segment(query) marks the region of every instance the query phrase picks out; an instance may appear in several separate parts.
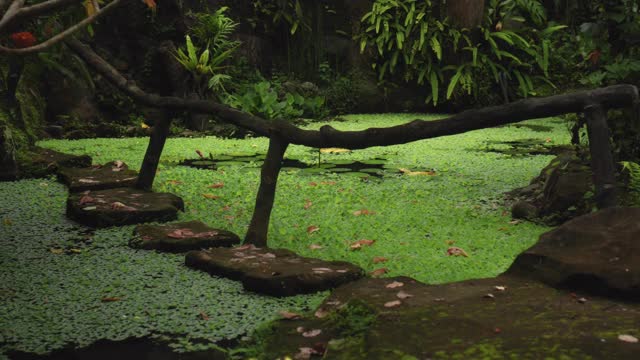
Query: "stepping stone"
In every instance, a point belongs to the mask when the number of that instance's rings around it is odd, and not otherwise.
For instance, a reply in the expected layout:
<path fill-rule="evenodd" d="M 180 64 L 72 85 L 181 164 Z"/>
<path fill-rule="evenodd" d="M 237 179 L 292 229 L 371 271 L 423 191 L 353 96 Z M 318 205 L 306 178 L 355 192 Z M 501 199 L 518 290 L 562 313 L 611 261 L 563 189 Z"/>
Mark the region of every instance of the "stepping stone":
<path fill-rule="evenodd" d="M 117 188 L 94 191 L 88 191 L 81 193 L 70 193 L 67 202 L 67 216 L 85 225 L 96 227 L 104 227 L 133 224 L 148 222 L 160 222 L 176 220 L 179 209 L 184 211 L 184 204 L 181 198 L 173 194 L 167 193 L 156 193 L 130 188 Z"/>
<path fill-rule="evenodd" d="M 67 154 L 52 150 L 39 147 L 35 147 L 30 154 L 31 156 L 28 161 L 19 161 L 18 165 L 20 178 L 44 177 L 55 173 L 60 167 L 75 168 L 91 167 L 92 160 L 90 156 L 86 155 L 75 155 Z"/>
<path fill-rule="evenodd" d="M 501 276 L 493 279 L 474 280 L 442 285 L 426 285 L 408 277 L 385 278 L 366 278 L 340 286 L 318 307 L 315 313 L 302 316 L 285 312 L 282 319 L 272 324 L 270 332 L 260 336 L 261 356 L 268 359 L 283 358 L 310 359 L 309 355 L 333 359 L 536 359 L 640 359 L 640 343 L 627 342 L 640 337 L 640 304 L 620 302 L 613 300 L 563 292 L 541 283 L 510 276 Z M 256 345 L 249 343 L 241 347 Z"/>
<path fill-rule="evenodd" d="M 640 208 L 626 208 L 620 207 L 603 210 L 576 218 L 549 232 L 542 235 L 537 243 L 518 257 L 508 271 L 509 273 L 545 282 L 551 286 L 585 290 L 597 294 L 617 295 L 640 302 Z"/>
<path fill-rule="evenodd" d="M 129 243 L 131 247 L 149 250 L 158 250 L 172 252 L 181 252 L 206 248 L 217 247 L 229 247 L 239 244 L 241 240 L 236 234 L 225 230 L 211 228 L 199 221 L 186 222 L 158 225 L 139 225 L 135 228 L 134 233 L 135 237 Z"/>
<path fill-rule="evenodd" d="M 121 161 L 115 161 L 102 165 L 98 165 L 85 168 L 73 168 L 63 167 L 58 170 L 58 180 L 68 186 L 70 192 L 76 192 L 90 190 L 98 190 L 134 186 L 137 179 L 137 172 L 129 169 L 127 165 Z"/>
<path fill-rule="evenodd" d="M 360 278 L 365 275 L 362 269 L 350 263 L 338 261 L 329 262 L 318 259 L 302 257 L 286 249 L 255 248 L 252 244 L 229 249 L 222 248 L 199 251 L 192 251 L 186 254 L 186 265 L 190 267 L 205 271 L 213 275 L 226 277 L 241 281 L 247 290 L 274 296 L 289 296 L 326 290 Z"/>

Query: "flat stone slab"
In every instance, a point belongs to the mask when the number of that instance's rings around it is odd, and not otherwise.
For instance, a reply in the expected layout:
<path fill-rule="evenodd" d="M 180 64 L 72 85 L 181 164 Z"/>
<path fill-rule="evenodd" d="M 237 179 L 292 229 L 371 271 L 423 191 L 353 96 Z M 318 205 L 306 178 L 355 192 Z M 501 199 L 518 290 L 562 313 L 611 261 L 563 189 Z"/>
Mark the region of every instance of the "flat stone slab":
<path fill-rule="evenodd" d="M 614 295 L 630 299 L 636 301 L 640 301 L 640 208 L 620 208 L 603 210 L 576 218 L 551 231 L 544 234 L 536 244 L 518 256 L 508 273 L 542 281 L 552 286 L 586 290 L 592 293 Z"/>
<path fill-rule="evenodd" d="M 149 250 L 156 250 L 172 252 L 183 252 L 191 250 L 196 250 L 214 247 L 229 247 L 239 244 L 241 241 L 237 235 L 229 231 L 218 229 L 214 229 L 199 221 L 186 222 L 157 225 L 146 224 L 137 226 L 134 231 L 135 236 L 129 243 L 131 247 Z"/>
<path fill-rule="evenodd" d="M 76 168 L 62 167 L 57 171 L 59 181 L 68 186 L 69 191 L 73 192 L 108 189 L 133 186 L 136 182 L 138 173 L 134 170 L 130 170 L 126 164 L 121 161 L 116 161 L 101 165 L 97 165 L 86 168 Z"/>
<path fill-rule="evenodd" d="M 67 154 L 52 150 L 39 147 L 34 147 L 29 161 L 18 162 L 19 174 L 20 178 L 44 177 L 56 173 L 58 169 L 62 167 L 71 168 L 82 168 L 91 166 L 92 158 L 87 155 L 77 155 Z"/>
<path fill-rule="evenodd" d="M 241 281 L 246 289 L 259 293 L 276 296 L 289 296 L 326 290 L 360 278 L 364 275 L 364 271 L 359 267 L 347 262 L 337 261 L 325 261 L 318 259 L 303 257 L 291 251 L 284 249 L 257 248 L 251 245 L 247 245 L 229 249 L 221 248 L 200 251 L 192 251 L 186 254 L 186 265 L 193 268 L 202 270 L 211 274 Z"/>
<path fill-rule="evenodd" d="M 176 220 L 179 209 L 184 211 L 184 204 L 181 198 L 173 194 L 167 193 L 156 193 L 130 188 L 117 188 L 70 194 L 67 201 L 67 216 L 85 225 L 96 227 L 107 227 L 111 226 L 135 224 L 147 222 L 160 222 Z"/>
<path fill-rule="evenodd" d="M 285 313 L 286 318 L 275 323 L 272 331 L 256 340 L 264 358 L 328 359 L 535 359 L 640 359 L 640 343 L 633 343 L 640 335 L 640 303 L 619 303 L 611 300 L 558 290 L 541 283 L 508 276 L 501 276 L 493 279 L 475 280 L 435 286 L 426 285 L 408 277 L 384 278 L 365 278 L 339 287 L 324 301 L 314 313 L 297 318 L 295 314 Z"/>

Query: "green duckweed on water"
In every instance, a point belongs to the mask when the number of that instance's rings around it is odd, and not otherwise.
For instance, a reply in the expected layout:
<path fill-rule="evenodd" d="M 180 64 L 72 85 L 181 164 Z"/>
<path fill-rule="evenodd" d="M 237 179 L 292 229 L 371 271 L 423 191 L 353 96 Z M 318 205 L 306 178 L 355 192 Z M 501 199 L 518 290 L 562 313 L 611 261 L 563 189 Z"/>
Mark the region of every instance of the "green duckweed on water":
<path fill-rule="evenodd" d="M 284 171 L 281 175 L 269 233 L 270 247 L 285 247 L 306 256 L 350 261 L 370 271 L 386 266 L 389 276 L 406 275 L 431 284 L 494 276 L 505 270 L 518 253 L 529 247 L 548 228 L 528 223 L 513 224 L 501 199 L 502 192 L 526 185 L 551 160 L 551 156 L 512 157 L 493 152 L 474 151 L 485 148 L 488 142 L 540 137 L 556 144 L 569 143 L 567 127 L 555 118 L 526 122 L 551 128 L 548 132 L 535 132 L 526 127 L 508 126 L 400 145 L 357 150 L 347 154 L 322 154 L 322 161 L 363 161 L 384 158 L 385 175 L 382 179 L 323 172 Z M 67 193 L 64 187 L 50 179 L 0 183 L 0 268 L 0 351 L 16 350 L 43 353 L 72 344 L 83 347 L 99 339 L 118 340 L 133 337 L 172 335 L 172 344 L 183 352 L 204 346 L 200 342 L 233 339 L 254 331 L 259 325 L 278 316 L 278 310 L 303 311 L 314 308 L 327 293 L 278 299 L 246 293 L 239 282 L 216 278 L 184 267 L 184 256 L 133 250 L 126 246 L 134 227 L 109 228 L 91 232 L 65 219 L 64 210 Z M 191 139 L 168 139 L 153 190 L 174 193 L 185 200 L 186 210 L 179 221 L 199 220 L 244 236 L 251 216 L 259 179 L 259 168 L 229 164 L 219 171 L 178 166 L 181 161 L 195 158 L 195 149 L 218 158 L 223 155 L 266 153 L 268 139 L 226 140 L 210 137 Z M 38 145 L 64 152 L 91 155 L 97 164 L 121 159 L 134 169 L 140 167 L 148 138 L 117 139 L 49 140 Z M 349 122 L 330 123 L 340 130 L 350 130 L 395 125 L 414 119 L 419 115 L 352 115 Z M 317 149 L 291 145 L 286 155 L 313 165 L 317 160 Z M 403 176 L 396 168 L 433 169 L 438 176 Z M 448 257 L 445 250 L 453 244 L 466 250 L 470 257 Z M 374 245 L 353 251 L 348 244 L 359 239 L 375 239 Z M 383 264 L 373 264 L 375 256 L 389 259 Z M 321 229 L 308 235 L 306 229 L 312 225 Z M 368 215 L 353 215 L 364 208 L 370 211 Z M 202 194 L 217 194 L 217 199 L 205 198 Z M 224 187 L 210 188 L 213 183 L 223 183 Z M 308 126 L 316 129 L 325 123 Z"/>

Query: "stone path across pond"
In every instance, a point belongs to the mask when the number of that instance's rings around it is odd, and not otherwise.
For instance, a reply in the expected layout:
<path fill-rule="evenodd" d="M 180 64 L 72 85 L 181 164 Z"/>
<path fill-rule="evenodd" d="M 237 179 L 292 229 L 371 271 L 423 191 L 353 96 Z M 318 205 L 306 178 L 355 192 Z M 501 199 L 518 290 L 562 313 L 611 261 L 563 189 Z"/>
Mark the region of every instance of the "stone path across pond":
<path fill-rule="evenodd" d="M 71 193 L 67 201 L 67 216 L 85 225 L 96 227 L 104 227 L 162 221 L 169 221 L 177 219 L 178 211 L 184 210 L 184 204 L 182 199 L 174 194 L 150 192 L 131 188 L 117 188 L 79 193 Z"/>
<path fill-rule="evenodd" d="M 115 161 L 102 165 L 96 165 L 85 168 L 79 168 L 61 167 L 57 172 L 59 181 L 68 186 L 70 192 L 76 192 L 90 190 L 99 190 L 116 188 L 121 187 L 130 187 L 134 185 L 137 179 L 137 171 L 130 170 L 126 164 L 121 161 Z"/>
<path fill-rule="evenodd" d="M 230 247 L 234 245 L 238 245 L 241 241 L 238 235 L 226 230 L 212 228 L 199 221 L 184 222 L 156 225 L 148 224 L 138 225 L 134 231 L 134 237 L 130 242 L 130 247 L 151 250 L 156 250 L 172 252 L 183 252 L 215 247 Z"/>
<path fill-rule="evenodd" d="M 186 266 L 205 271 L 213 275 L 222 276 L 241 281 L 245 289 L 264 294 L 276 296 L 289 296 L 326 290 L 355 280 L 364 276 L 364 271 L 359 267 L 348 262 L 336 261 L 328 261 L 300 256 L 291 251 L 284 249 L 257 248 L 251 245 L 247 245 L 230 249 L 220 248 L 189 252 L 186 256 Z"/>

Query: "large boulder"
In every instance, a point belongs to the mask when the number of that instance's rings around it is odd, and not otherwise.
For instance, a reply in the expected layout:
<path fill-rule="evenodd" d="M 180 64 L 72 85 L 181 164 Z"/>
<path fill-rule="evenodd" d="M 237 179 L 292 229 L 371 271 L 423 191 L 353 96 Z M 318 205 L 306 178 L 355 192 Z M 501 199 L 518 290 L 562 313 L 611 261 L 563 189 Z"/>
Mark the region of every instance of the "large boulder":
<path fill-rule="evenodd" d="M 451 284 L 427 285 L 406 277 L 377 279 L 366 278 L 340 286 L 312 313 L 297 318 L 292 314 L 284 313 L 285 319 L 276 322 L 259 337 L 253 340 L 263 359 L 287 358 L 304 359 L 314 358 L 331 359 L 539 359 L 640 359 L 640 344 L 628 342 L 640 337 L 637 325 L 640 321 L 640 304 L 619 303 L 613 300 L 563 292 L 538 282 L 507 276 L 501 276 L 493 279 L 472 280 Z"/>
<path fill-rule="evenodd" d="M 551 231 L 542 235 L 539 241 L 532 247 L 518 256 L 508 273 L 542 281 L 553 286 L 585 290 L 598 294 L 622 296 L 636 301 L 640 300 L 640 208 L 613 208 L 603 210 L 574 219 Z"/>

